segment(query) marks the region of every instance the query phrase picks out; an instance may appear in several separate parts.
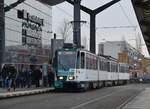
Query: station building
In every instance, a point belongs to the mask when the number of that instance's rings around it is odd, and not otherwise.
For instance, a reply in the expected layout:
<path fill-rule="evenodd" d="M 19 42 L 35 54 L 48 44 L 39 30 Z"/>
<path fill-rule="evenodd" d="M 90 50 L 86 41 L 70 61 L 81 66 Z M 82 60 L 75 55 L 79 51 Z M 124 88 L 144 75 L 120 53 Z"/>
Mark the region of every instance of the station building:
<path fill-rule="evenodd" d="M 134 77 L 139 77 L 143 76 L 144 72 L 144 70 L 142 66 L 142 62 L 144 58 L 144 57 L 141 53 L 141 52 L 137 50 L 125 41 L 106 41 L 106 42 L 99 44 L 99 52 L 98 52 L 99 54 L 108 55 L 113 57 L 119 60 L 118 61 L 118 62 L 123 63 L 128 63 L 130 65 L 131 77 L 131 78 Z"/>
<path fill-rule="evenodd" d="M 19 69 L 25 68 L 29 67 L 33 65 L 39 65 L 48 64 L 49 62 L 50 47 L 52 31 L 52 7 L 50 6 L 45 5 L 35 0 L 26 0 L 26 1 L 20 4 L 16 7 L 12 9 L 5 13 L 5 53 L 4 60 L 3 64 L 13 64 Z M 17 1 L 18 0 L 4 0 L 5 7 Z"/>

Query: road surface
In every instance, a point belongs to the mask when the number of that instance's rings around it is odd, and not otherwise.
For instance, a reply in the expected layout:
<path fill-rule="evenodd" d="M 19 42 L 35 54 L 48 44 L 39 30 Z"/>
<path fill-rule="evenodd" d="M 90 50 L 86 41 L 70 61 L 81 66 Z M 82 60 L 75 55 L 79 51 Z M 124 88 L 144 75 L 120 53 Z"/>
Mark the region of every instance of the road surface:
<path fill-rule="evenodd" d="M 27 96 L 15 98 L 0 100 L 0 109 L 121 109 L 126 103 L 130 101 L 137 95 L 145 89 L 145 88 L 150 87 L 150 85 L 136 84 L 131 84 L 129 85 L 120 86 L 112 87 L 107 87 L 95 90 L 93 90 L 85 92 L 78 92 L 80 93 L 74 92 L 52 92 L 45 94 L 41 94 L 37 95 Z"/>

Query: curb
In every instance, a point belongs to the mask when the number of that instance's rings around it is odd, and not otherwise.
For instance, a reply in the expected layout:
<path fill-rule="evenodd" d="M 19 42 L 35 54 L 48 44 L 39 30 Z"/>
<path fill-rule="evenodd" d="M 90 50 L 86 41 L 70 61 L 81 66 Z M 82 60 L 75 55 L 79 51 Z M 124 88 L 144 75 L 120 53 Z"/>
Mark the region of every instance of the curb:
<path fill-rule="evenodd" d="M 47 93 L 54 90 L 54 88 L 47 88 L 43 89 L 36 89 L 27 91 L 23 91 L 11 92 L 4 93 L 0 93 L 0 100 L 3 99 L 11 98 L 16 97 L 25 96 L 38 94 Z"/>

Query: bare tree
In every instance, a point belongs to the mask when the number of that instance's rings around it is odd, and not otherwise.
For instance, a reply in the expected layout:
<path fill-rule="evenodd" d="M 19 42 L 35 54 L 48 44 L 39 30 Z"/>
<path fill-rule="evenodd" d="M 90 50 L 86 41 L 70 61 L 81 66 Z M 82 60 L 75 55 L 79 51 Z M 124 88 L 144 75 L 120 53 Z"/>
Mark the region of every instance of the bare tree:
<path fill-rule="evenodd" d="M 70 23 L 68 19 L 63 19 L 63 21 L 61 23 L 60 27 L 58 29 L 59 34 L 61 35 L 64 40 L 64 43 L 66 41 L 69 36 L 70 36 L 72 32 L 72 28 Z"/>
<path fill-rule="evenodd" d="M 87 37 L 85 35 L 82 39 L 83 47 L 84 45 L 85 49 L 89 48 L 87 46 Z"/>
<path fill-rule="evenodd" d="M 139 32 L 136 36 L 136 40 L 135 38 L 136 44 L 136 49 L 140 52 L 142 52 L 142 40 Z"/>

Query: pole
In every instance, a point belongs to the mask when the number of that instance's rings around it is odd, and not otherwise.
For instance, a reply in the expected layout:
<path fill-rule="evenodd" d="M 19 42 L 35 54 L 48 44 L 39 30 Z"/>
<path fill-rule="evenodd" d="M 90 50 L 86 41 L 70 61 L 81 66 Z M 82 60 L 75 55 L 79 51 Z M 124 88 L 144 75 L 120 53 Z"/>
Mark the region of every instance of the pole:
<path fill-rule="evenodd" d="M 90 14 L 90 50 L 92 53 L 96 53 L 96 15 L 94 14 Z"/>
<path fill-rule="evenodd" d="M 2 66 L 4 53 L 5 47 L 5 18 L 4 5 L 4 0 L 0 0 L 0 72 L 2 68 Z"/>
<path fill-rule="evenodd" d="M 74 45 L 75 43 L 77 47 L 80 47 L 81 45 L 81 32 L 80 19 L 81 15 L 80 10 L 80 6 L 81 0 L 74 0 L 74 25 L 73 30 L 74 28 L 73 33 L 73 39 Z"/>
<path fill-rule="evenodd" d="M 116 3 L 120 1 L 121 0 L 113 0 L 109 2 L 102 6 L 101 6 L 94 10 L 92 10 L 84 6 L 80 5 L 79 4 L 79 2 L 78 4 L 80 8 L 82 10 L 90 15 L 90 20 L 91 18 L 90 23 L 90 51 L 93 53 L 97 52 L 96 51 L 96 47 L 95 49 L 96 45 L 96 26 L 95 28 L 96 24 L 95 26 L 96 21 L 94 17 L 96 17 L 96 15 L 108 8 Z M 73 5 L 75 5 L 75 1 L 76 1 L 80 2 L 79 1 L 81 2 L 81 0 L 74 0 L 74 1 L 70 0 L 66 0 L 67 2 Z M 78 42 L 75 42 L 76 41 L 78 40 L 76 38 L 74 42 L 76 43 L 75 44 Z M 74 39 L 76 36 L 76 34 L 74 34 Z M 76 11 L 75 7 L 74 10 L 75 11 Z"/>

